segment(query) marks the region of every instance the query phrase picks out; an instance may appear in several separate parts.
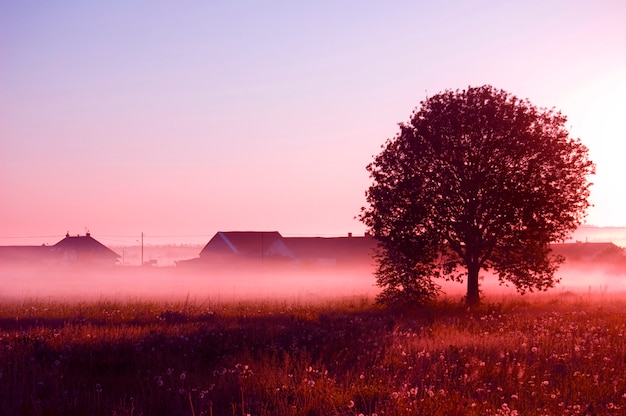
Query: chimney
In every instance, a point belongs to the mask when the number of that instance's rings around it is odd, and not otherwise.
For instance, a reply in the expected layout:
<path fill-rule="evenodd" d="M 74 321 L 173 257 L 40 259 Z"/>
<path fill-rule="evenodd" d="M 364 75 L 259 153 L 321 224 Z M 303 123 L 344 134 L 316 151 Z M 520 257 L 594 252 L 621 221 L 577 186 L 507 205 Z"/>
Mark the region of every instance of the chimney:
<path fill-rule="evenodd" d="M 349 238 L 351 238 L 353 234 L 351 233 L 353 232 L 349 232 L 348 235 Z"/>

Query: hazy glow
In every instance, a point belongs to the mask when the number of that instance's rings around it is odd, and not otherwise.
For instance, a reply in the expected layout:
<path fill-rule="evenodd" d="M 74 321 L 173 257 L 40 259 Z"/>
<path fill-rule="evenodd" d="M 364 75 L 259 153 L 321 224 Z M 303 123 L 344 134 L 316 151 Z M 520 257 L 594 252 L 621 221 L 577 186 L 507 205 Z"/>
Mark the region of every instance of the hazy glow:
<path fill-rule="evenodd" d="M 325 299 L 349 296 L 364 296 L 373 298 L 378 291 L 370 268 L 342 269 L 338 268 L 308 270 L 296 269 L 277 270 L 258 266 L 250 267 L 236 265 L 232 268 L 221 270 L 210 269 L 199 271 L 192 271 L 173 268 L 160 268 L 116 267 L 105 269 L 62 267 L 56 268 L 16 267 L 0 263 L 0 277 L 3 282 L 3 290 L 0 299 L 51 299 L 74 300 L 119 299 L 154 299 L 179 300 L 187 298 L 200 302 L 208 300 L 273 299 L 308 300 Z"/>
<path fill-rule="evenodd" d="M 619 1 L 577 2 L 563 1 L 494 2 L 461 0 L 436 3 L 399 1 L 392 5 L 375 2 L 204 2 L 185 4 L 147 2 L 66 2 L 34 5 L 22 2 L 0 2 L 0 92 L 0 237 L 38 236 L 32 239 L 0 239 L 0 244 L 54 244 L 68 231 L 79 234 L 89 229 L 106 244 L 135 244 L 141 232 L 177 243 L 207 241 L 217 230 L 278 230 L 284 235 L 340 235 L 365 231 L 357 219 L 369 181 L 365 167 L 423 98 L 444 89 L 489 83 L 542 106 L 559 108 L 568 116 L 572 131 L 588 145 L 599 169 L 592 195 L 596 207 L 589 213 L 589 224 L 626 226 L 623 186 L 623 103 L 626 66 L 626 3 Z"/>
<path fill-rule="evenodd" d="M 626 204 L 626 195 L 623 191 L 622 181 L 626 176 L 626 165 L 624 158 L 626 151 L 626 126 L 624 122 L 626 115 L 626 67 L 619 71 L 609 72 L 578 89 L 566 105 L 572 109 L 565 114 L 570 114 L 570 120 L 577 120 L 577 124 L 572 127 L 572 133 L 580 138 L 593 137 L 593 141 L 589 144 L 592 160 L 597 162 L 597 173 L 593 180 L 595 184 L 592 200 L 595 206 L 590 210 L 590 216 L 595 225 L 606 226 L 617 224 L 623 224 Z"/>
<path fill-rule="evenodd" d="M 275 269 L 268 267 L 249 267 L 237 265 L 232 268 L 221 270 L 188 271 L 170 267 L 159 268 L 117 267 L 106 270 L 75 268 L 71 267 L 49 268 L 17 267 L 1 264 L 0 275 L 3 285 L 0 301 L 12 299 L 44 299 L 71 301 L 112 299 L 131 300 L 161 299 L 169 301 L 179 301 L 187 298 L 193 302 L 257 299 L 301 300 L 306 302 L 353 296 L 373 298 L 380 292 L 369 268 L 361 268 Z M 556 275 L 563 280 L 549 293 L 569 291 L 585 293 L 597 292 L 626 293 L 626 283 L 623 270 L 616 274 L 610 264 L 586 263 L 566 263 Z M 500 285 L 496 277 L 488 273 L 481 273 L 481 291 L 486 295 L 517 295 L 514 287 Z M 460 298 L 466 294 L 466 283 L 439 281 L 447 297 Z"/>

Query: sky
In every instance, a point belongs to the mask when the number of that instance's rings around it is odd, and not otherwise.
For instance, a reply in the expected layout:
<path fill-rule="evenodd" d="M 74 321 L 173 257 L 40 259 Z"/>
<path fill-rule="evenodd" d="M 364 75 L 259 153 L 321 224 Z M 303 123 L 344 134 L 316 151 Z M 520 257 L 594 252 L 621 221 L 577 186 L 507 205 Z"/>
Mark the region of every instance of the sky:
<path fill-rule="evenodd" d="M 179 1 L 0 1 L 0 245 L 52 244 L 70 234 L 91 234 L 105 244 L 133 244 L 145 233 L 146 242 L 203 243 L 219 230 L 279 230 L 284 236 L 362 234 L 366 227 L 357 219 L 371 181 L 365 168 L 424 98 L 444 90 L 491 84 L 541 107 L 556 108 L 567 116 L 572 137 L 580 137 L 597 166 L 587 223 L 599 226 L 626 226 L 626 201 L 622 180 L 626 177 L 624 116 L 626 112 L 626 2 L 620 1 L 379 1 Z"/>

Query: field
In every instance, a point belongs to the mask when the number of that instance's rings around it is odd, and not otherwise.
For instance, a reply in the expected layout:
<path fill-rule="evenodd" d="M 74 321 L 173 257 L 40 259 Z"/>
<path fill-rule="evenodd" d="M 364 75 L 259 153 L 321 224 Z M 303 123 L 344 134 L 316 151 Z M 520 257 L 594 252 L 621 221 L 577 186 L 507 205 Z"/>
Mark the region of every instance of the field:
<path fill-rule="evenodd" d="M 608 293 L 559 293 L 530 297 L 510 296 L 490 299 L 473 311 L 452 300 L 409 311 L 393 311 L 376 308 L 368 297 L 346 297 L 313 302 L 298 300 L 195 301 L 101 300 L 74 302 L 35 300 L 0 302 L 0 415 L 446 415 L 556 415 L 625 414 L 626 399 L 626 301 Z"/>

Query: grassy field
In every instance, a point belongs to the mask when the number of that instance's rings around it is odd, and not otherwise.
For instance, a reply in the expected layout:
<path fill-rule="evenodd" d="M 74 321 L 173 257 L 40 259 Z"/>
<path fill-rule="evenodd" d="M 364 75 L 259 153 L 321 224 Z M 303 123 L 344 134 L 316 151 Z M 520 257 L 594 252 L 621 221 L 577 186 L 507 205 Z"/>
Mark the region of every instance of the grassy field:
<path fill-rule="evenodd" d="M 353 297 L 308 303 L 302 300 L 174 302 L 140 300 L 72 302 L 34 300 L 0 302 L 0 415 L 432 415 L 546 415 L 625 414 L 626 405 L 626 302 L 616 295 L 567 292 L 550 295 L 488 299 L 479 309 L 469 311 L 457 302 L 443 301 L 432 307 L 403 312 L 377 309 L 368 298 Z"/>

